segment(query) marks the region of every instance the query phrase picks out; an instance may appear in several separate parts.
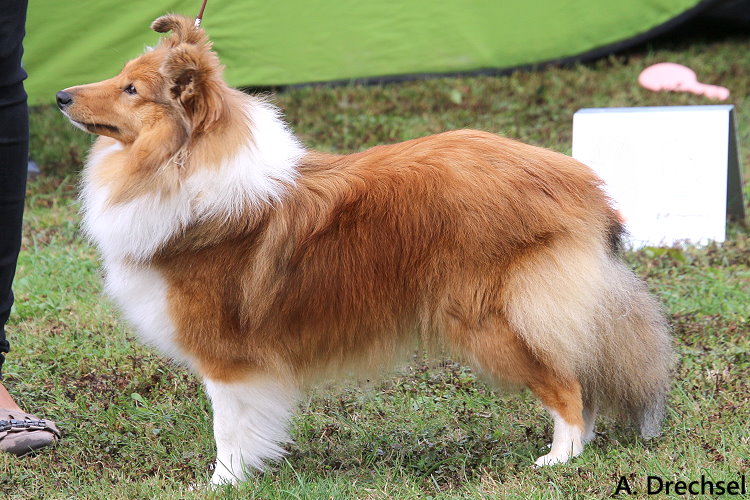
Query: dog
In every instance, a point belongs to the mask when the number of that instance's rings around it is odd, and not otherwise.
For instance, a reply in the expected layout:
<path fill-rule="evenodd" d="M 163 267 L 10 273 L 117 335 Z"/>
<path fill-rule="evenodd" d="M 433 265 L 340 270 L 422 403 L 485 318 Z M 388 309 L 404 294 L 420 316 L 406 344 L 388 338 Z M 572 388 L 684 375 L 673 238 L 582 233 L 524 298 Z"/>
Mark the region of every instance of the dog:
<path fill-rule="evenodd" d="M 288 424 L 300 392 L 317 381 L 343 374 L 370 376 L 419 346 L 450 352 L 495 387 L 529 388 L 553 416 L 554 430 L 550 451 L 537 459 L 535 465 L 562 464 L 583 451 L 584 444 L 594 438 L 595 417 L 603 411 L 633 421 L 645 438 L 660 434 L 669 382 L 671 343 L 669 328 L 660 304 L 620 258 L 623 228 L 597 176 L 587 167 L 568 156 L 477 130 L 453 131 L 342 156 L 305 149 L 267 100 L 232 89 L 222 80 L 222 67 L 204 31 L 186 17 L 168 14 L 153 21 L 152 30 L 169 34 L 110 79 L 57 92 L 57 105 L 73 124 L 98 136 L 85 165 L 81 191 L 83 228 L 100 252 L 105 272 L 105 290 L 146 342 L 200 374 L 212 405 L 217 455 L 212 484 L 233 483 L 283 455 Z"/>

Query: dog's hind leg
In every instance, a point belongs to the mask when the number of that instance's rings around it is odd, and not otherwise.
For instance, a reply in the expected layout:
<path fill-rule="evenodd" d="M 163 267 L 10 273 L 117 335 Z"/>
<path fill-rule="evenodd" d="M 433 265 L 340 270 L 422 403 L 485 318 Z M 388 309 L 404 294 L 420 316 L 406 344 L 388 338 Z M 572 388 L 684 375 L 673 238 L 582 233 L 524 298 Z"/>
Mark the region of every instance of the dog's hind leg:
<path fill-rule="evenodd" d="M 571 458 L 577 456 L 583 451 L 585 422 L 583 416 L 583 407 L 580 384 L 574 380 L 566 380 L 548 373 L 529 381 L 528 385 L 533 393 L 540 399 L 553 418 L 554 422 L 554 431 L 550 452 L 534 461 L 536 466 L 550 465 L 567 462 Z"/>
<path fill-rule="evenodd" d="M 280 445 L 291 440 L 287 432 L 288 423 L 291 417 L 296 398 L 296 392 L 292 385 L 271 377 L 256 375 L 238 381 L 224 382 L 209 379 L 205 380 L 206 391 L 211 401 L 214 415 L 214 433 L 217 449 L 217 459 L 214 473 L 211 480 L 211 484 L 236 483 L 243 480 L 251 469 L 262 470 L 266 460 L 277 460 L 286 453 Z"/>
<path fill-rule="evenodd" d="M 487 318 L 483 322 L 467 323 L 454 313 L 446 323 L 449 342 L 466 357 L 477 371 L 500 387 L 507 385 L 528 387 L 551 414 L 554 420 L 554 435 L 550 452 L 536 460 L 535 465 L 548 465 L 564 462 L 582 452 L 584 430 L 583 405 L 581 385 L 575 377 L 562 375 L 558 371 L 552 370 L 546 362 L 532 352 L 528 346 L 501 317 Z"/>
<path fill-rule="evenodd" d="M 584 402 L 583 412 L 584 426 L 584 431 L 582 439 L 584 444 L 591 442 L 596 438 L 595 427 L 595 422 L 598 412 L 595 404 Z"/>

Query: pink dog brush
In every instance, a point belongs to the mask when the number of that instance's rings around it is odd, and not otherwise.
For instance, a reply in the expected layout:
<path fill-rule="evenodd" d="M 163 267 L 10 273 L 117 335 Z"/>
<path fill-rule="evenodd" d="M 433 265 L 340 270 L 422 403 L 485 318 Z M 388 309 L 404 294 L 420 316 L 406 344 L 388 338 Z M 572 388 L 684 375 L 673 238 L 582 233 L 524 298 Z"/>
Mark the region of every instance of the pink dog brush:
<path fill-rule="evenodd" d="M 669 91 L 688 92 L 699 95 L 704 95 L 710 99 L 719 100 L 725 100 L 730 96 L 730 91 L 724 87 L 706 84 L 698 82 L 695 72 L 689 68 L 675 63 L 659 63 L 648 67 L 641 72 L 638 79 L 640 85 L 647 89 L 654 91 L 660 91 L 664 90 Z"/>

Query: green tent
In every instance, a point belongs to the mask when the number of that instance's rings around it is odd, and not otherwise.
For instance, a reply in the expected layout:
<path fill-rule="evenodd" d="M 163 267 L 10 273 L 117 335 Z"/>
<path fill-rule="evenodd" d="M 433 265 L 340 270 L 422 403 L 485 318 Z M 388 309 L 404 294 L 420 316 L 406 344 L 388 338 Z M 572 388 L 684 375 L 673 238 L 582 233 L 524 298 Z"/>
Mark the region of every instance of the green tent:
<path fill-rule="evenodd" d="M 226 78 L 233 86 L 271 86 L 356 79 L 395 78 L 411 75 L 499 70 L 546 62 L 599 55 L 642 39 L 693 15 L 713 2 L 706 0 L 384 0 L 361 2 L 307 0 L 271 1 L 239 0 L 209 0 L 203 22 L 226 69 Z M 159 35 L 149 30 L 150 21 L 169 11 L 196 16 L 201 0 L 86 0 L 82 1 L 34 0 L 29 5 L 24 63 L 29 75 L 26 87 L 32 104 L 53 102 L 55 91 L 69 86 L 101 80 L 118 73 L 124 63 L 157 42 Z"/>

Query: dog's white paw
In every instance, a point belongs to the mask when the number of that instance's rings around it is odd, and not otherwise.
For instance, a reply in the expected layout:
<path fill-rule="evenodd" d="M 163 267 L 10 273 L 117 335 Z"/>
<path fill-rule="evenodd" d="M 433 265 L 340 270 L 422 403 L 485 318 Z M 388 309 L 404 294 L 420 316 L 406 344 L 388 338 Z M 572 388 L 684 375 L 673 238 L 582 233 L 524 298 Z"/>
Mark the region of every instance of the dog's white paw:
<path fill-rule="evenodd" d="M 214 467 L 214 472 L 210 481 L 210 486 L 214 488 L 223 485 L 232 485 L 237 484 L 240 480 L 239 474 L 226 467 L 221 461 L 217 461 Z"/>
<path fill-rule="evenodd" d="M 534 466 L 539 467 L 558 464 L 565 463 L 572 458 L 581 454 L 583 450 L 583 446 L 579 440 L 572 442 L 566 444 L 568 445 L 556 446 L 554 442 L 549 453 L 540 457 L 535 461 Z"/>
<path fill-rule="evenodd" d="M 549 453 L 538 458 L 534 463 L 534 467 L 539 467 L 558 464 L 567 462 L 571 458 L 571 454 L 567 453 Z"/>

